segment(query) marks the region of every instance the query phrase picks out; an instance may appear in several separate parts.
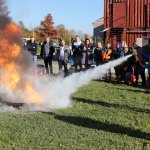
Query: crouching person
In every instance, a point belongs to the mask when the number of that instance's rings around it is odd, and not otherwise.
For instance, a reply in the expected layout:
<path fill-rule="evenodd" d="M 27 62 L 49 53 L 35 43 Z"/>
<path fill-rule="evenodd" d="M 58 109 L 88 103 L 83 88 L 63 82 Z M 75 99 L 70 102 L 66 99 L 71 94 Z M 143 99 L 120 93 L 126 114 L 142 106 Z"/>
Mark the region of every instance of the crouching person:
<path fill-rule="evenodd" d="M 57 51 L 57 55 L 59 67 L 59 72 L 61 75 L 62 71 L 63 66 L 64 68 L 64 75 L 65 77 L 69 75 L 68 68 L 67 66 L 70 54 L 70 50 L 68 46 L 66 45 L 65 40 L 62 40 L 60 46 L 60 47 Z"/>

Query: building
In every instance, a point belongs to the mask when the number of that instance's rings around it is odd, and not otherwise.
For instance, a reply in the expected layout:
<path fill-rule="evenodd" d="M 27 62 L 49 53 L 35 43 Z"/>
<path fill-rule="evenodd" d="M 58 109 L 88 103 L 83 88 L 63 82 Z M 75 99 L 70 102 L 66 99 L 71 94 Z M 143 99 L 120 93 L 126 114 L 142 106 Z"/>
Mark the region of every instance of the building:
<path fill-rule="evenodd" d="M 103 36 L 104 24 L 104 18 L 100 18 L 96 20 L 93 24 L 93 41 L 95 45 L 98 41 L 102 41 L 103 40 Z"/>
<path fill-rule="evenodd" d="M 135 42 L 138 39 L 142 38 L 142 39 L 150 37 L 150 0 L 104 0 L 104 39 L 105 43 L 110 42 L 112 45 L 112 47 L 115 47 L 117 41 L 126 41 L 129 47 L 132 47 Z"/>

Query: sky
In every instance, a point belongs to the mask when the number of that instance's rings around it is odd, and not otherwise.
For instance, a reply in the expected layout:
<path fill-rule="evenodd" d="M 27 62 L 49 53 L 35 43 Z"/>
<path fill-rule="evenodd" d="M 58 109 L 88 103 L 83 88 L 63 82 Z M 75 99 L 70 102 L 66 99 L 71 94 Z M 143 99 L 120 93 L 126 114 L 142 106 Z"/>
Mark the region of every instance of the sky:
<path fill-rule="evenodd" d="M 7 4 L 10 12 L 10 16 L 12 17 L 14 22 L 18 23 L 19 21 L 23 21 L 26 27 L 31 29 L 31 28 L 39 26 L 41 21 L 45 19 L 44 18 L 49 12 L 53 17 L 54 25 L 64 24 L 67 29 L 73 29 L 77 31 L 81 31 L 84 33 L 93 34 L 93 28 L 92 23 L 96 20 L 102 17 L 103 17 L 104 7 L 104 0 L 7 0 Z"/>

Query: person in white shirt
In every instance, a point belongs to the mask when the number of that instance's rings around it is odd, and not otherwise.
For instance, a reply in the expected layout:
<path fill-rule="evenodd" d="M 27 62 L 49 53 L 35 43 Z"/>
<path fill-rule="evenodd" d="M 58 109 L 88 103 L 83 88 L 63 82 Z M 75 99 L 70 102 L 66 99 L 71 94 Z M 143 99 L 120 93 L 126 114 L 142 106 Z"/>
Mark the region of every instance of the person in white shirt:
<path fill-rule="evenodd" d="M 83 43 L 81 41 L 79 36 L 77 36 L 75 37 L 76 41 L 75 41 L 72 46 L 73 56 L 74 64 L 75 68 L 75 72 L 77 72 L 77 68 L 79 65 L 80 69 L 81 72 L 82 68 L 82 57 Z"/>
<path fill-rule="evenodd" d="M 64 39 L 63 41 L 62 39 L 61 44 L 58 50 L 57 51 L 57 56 L 59 67 L 59 72 L 61 73 L 64 66 L 64 68 L 65 77 L 68 76 L 68 67 L 67 66 L 70 54 L 70 50 L 68 46 L 66 44 Z"/>

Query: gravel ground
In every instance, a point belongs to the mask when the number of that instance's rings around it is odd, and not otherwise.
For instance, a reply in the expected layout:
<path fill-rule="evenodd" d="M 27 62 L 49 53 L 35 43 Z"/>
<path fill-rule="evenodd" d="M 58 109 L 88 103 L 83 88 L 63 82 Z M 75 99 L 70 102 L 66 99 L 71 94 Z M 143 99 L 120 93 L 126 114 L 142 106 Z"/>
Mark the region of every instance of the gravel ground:
<path fill-rule="evenodd" d="M 54 60 L 53 63 L 53 73 L 54 75 L 58 75 L 59 73 L 59 71 L 58 62 Z M 38 64 L 39 65 L 43 65 L 44 67 L 44 63 L 42 59 L 38 59 L 37 65 Z M 70 67 L 72 66 L 69 64 L 68 65 L 68 70 L 69 68 L 70 72 L 73 72 L 74 71 L 74 67 Z M 113 67 L 111 72 L 114 73 L 114 70 Z M 44 69 L 45 70 L 44 73 L 46 73 L 46 70 Z"/>
<path fill-rule="evenodd" d="M 54 75 L 58 75 L 59 73 L 59 69 L 58 62 L 54 60 L 52 63 L 53 65 L 53 73 Z M 38 59 L 37 65 L 38 64 L 39 65 L 43 65 L 44 67 L 44 63 L 42 59 Z M 69 63 L 68 65 L 68 69 L 72 68 L 71 67 Z M 44 68 L 44 73 L 46 73 L 46 70 Z"/>

